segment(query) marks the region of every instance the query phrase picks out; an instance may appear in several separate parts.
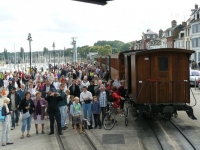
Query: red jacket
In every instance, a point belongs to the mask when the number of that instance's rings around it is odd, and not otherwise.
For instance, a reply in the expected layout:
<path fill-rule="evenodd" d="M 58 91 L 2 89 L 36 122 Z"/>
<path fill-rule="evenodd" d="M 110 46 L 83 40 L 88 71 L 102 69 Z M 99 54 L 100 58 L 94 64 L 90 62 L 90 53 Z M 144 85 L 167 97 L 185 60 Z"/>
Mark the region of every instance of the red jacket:
<path fill-rule="evenodd" d="M 115 108 L 119 108 L 120 104 L 120 100 L 121 96 L 120 96 L 115 92 L 113 92 L 112 95 L 112 99 L 114 100 L 114 104 L 113 107 Z"/>

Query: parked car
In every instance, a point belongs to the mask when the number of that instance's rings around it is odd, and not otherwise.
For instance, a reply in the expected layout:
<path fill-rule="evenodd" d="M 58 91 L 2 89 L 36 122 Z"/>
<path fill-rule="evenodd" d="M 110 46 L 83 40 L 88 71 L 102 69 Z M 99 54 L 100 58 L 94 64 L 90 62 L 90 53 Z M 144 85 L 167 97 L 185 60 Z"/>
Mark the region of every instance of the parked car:
<path fill-rule="evenodd" d="M 200 78 L 198 81 L 198 87 L 200 90 Z"/>
<path fill-rule="evenodd" d="M 196 70 L 190 70 L 190 85 L 195 86 L 195 80 L 196 82 L 196 86 L 199 86 L 200 75 L 200 71 Z"/>

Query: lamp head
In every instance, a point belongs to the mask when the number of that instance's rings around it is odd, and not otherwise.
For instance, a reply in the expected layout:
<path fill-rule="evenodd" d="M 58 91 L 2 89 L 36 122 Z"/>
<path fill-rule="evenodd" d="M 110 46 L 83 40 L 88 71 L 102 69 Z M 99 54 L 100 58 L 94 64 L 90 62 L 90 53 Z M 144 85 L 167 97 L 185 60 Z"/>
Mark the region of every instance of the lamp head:
<path fill-rule="evenodd" d="M 28 39 L 26 40 L 31 41 L 32 41 L 32 38 L 30 32 L 28 35 Z"/>

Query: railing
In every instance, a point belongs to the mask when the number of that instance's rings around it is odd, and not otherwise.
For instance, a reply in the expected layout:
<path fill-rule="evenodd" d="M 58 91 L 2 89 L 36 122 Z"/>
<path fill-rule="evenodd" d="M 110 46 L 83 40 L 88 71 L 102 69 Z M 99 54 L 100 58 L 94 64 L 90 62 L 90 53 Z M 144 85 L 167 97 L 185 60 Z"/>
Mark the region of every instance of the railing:
<path fill-rule="evenodd" d="M 189 91 L 189 83 L 187 80 L 177 81 L 162 81 L 158 79 L 146 79 L 148 80 L 141 85 L 140 84 L 138 95 L 136 101 L 140 102 L 151 103 L 172 103 L 170 104 L 177 103 L 188 103 L 190 102 Z"/>

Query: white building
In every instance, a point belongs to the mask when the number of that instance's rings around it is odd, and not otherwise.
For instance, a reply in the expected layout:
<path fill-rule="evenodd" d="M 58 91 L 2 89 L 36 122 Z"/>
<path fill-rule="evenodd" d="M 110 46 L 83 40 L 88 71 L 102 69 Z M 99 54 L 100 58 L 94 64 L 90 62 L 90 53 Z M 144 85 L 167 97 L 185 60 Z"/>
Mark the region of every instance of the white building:
<path fill-rule="evenodd" d="M 184 29 L 184 33 L 185 31 L 184 36 L 184 44 L 185 42 L 184 47 L 186 49 L 191 50 L 192 46 L 191 45 L 191 28 L 190 17 L 187 22 L 187 25 Z"/>
<path fill-rule="evenodd" d="M 191 17 L 190 15 L 191 33 L 192 49 L 193 50 L 195 50 L 195 53 L 192 55 L 191 60 L 196 60 L 194 61 L 199 62 L 200 60 L 200 7 L 199 9 L 197 3 L 195 6 L 195 9 L 191 10 L 192 12 Z"/>
<path fill-rule="evenodd" d="M 179 34 L 178 38 L 176 39 L 175 40 L 174 44 L 174 48 L 185 49 L 184 42 L 184 35 L 185 31 L 181 31 Z"/>

